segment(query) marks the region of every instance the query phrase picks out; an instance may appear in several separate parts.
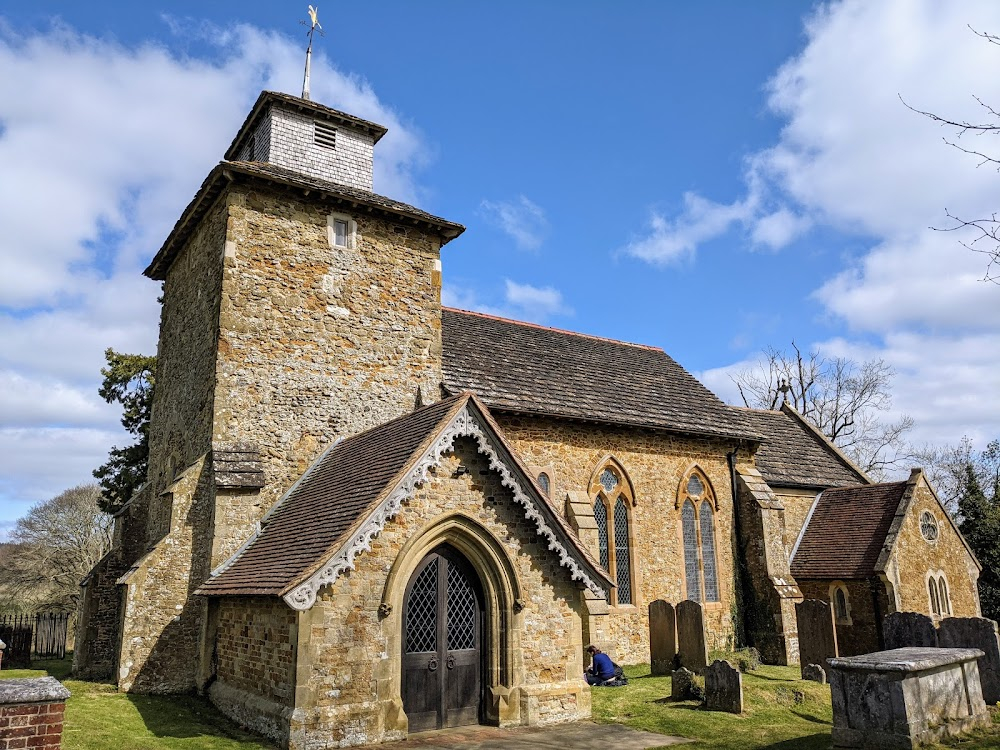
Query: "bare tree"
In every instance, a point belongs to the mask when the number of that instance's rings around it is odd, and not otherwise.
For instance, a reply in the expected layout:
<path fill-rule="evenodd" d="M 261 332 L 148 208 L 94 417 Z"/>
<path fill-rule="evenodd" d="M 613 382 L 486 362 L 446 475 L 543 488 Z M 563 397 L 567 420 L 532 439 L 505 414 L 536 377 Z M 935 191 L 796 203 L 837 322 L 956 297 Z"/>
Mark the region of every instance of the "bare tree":
<path fill-rule="evenodd" d="M 73 610 L 78 602 L 80 582 L 111 546 L 111 517 L 98 508 L 102 490 L 95 483 L 70 489 L 47 501 L 36 504 L 19 520 L 12 534 L 13 544 L 2 551 L 7 564 L 0 591 L 0 601 L 6 598 L 8 608 L 23 610 L 47 607 Z"/>
<path fill-rule="evenodd" d="M 924 469 L 939 498 L 951 514 L 957 518 L 959 505 L 959 500 L 967 486 L 969 468 L 980 487 L 988 493 L 996 494 L 996 489 L 1000 484 L 1000 440 L 992 440 L 983 451 L 976 451 L 969 437 L 964 437 L 957 445 L 927 446 L 915 450 L 914 455 L 917 461 Z"/>
<path fill-rule="evenodd" d="M 983 254 L 988 259 L 984 280 L 1000 284 L 1000 220 L 996 212 L 984 217 L 975 218 L 958 216 L 946 208 L 944 213 L 952 225 L 943 227 L 931 227 L 934 231 L 953 232 L 965 232 L 971 235 L 971 239 L 959 242 L 968 249 Z M 983 110 L 984 121 L 980 122 L 952 119 L 913 107 L 900 97 L 903 104 L 911 110 L 932 120 L 942 126 L 955 129 L 955 140 L 943 139 L 946 144 L 978 160 L 977 167 L 987 165 L 1000 171 L 1000 157 L 989 153 L 984 149 L 966 147 L 957 141 L 966 136 L 1000 135 L 1000 112 L 974 94 L 974 99 Z M 1000 37 L 970 28 L 974 33 L 991 44 L 1000 45 Z"/>
<path fill-rule="evenodd" d="M 815 350 L 806 354 L 792 341 L 792 353 L 768 347 L 756 367 L 745 370 L 733 377 L 745 405 L 752 408 L 775 409 L 786 400 L 864 470 L 876 477 L 882 477 L 910 456 L 903 437 L 913 426 L 913 419 L 905 415 L 894 422 L 886 422 L 882 417 L 891 407 L 890 385 L 895 372 L 882 359 L 874 359 L 859 363 L 845 357 L 827 358 Z"/>

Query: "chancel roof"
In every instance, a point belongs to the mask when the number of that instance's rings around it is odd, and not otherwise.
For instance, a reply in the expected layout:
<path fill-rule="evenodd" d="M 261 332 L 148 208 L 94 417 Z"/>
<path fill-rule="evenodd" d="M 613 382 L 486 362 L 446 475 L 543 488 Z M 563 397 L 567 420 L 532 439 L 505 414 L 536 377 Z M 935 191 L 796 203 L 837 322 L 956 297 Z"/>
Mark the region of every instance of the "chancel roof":
<path fill-rule="evenodd" d="M 474 391 L 491 409 L 668 430 L 688 434 L 757 439 L 758 435 L 739 411 L 728 407 L 661 349 L 590 336 L 445 307 L 442 311 L 442 333 L 444 386 L 447 393 Z"/>
<path fill-rule="evenodd" d="M 908 485 L 906 481 L 830 489 L 823 491 L 814 504 L 791 560 L 791 574 L 797 579 L 853 579 L 870 577 L 877 572 L 877 564 Z"/>
<path fill-rule="evenodd" d="M 755 454 L 756 467 L 770 487 L 794 487 L 817 488 L 850 486 L 868 482 L 867 477 L 845 457 L 798 413 L 786 405 L 779 411 L 736 409 L 765 438 Z"/>
<path fill-rule="evenodd" d="M 265 517 L 261 531 L 196 591 L 201 595 L 282 595 L 291 606 L 301 609 L 310 607 L 319 588 L 353 565 L 353 560 L 402 507 L 416 486 L 426 480 L 426 470 L 448 448 L 456 435 L 469 434 L 485 439 L 495 454 L 494 467 L 503 472 L 539 532 L 549 538 L 549 549 L 561 549 L 560 562 L 589 588 L 604 590 L 612 584 L 606 573 L 583 546 L 558 512 L 552 507 L 506 443 L 486 408 L 467 392 L 426 407 L 339 442 L 322 455 Z"/>

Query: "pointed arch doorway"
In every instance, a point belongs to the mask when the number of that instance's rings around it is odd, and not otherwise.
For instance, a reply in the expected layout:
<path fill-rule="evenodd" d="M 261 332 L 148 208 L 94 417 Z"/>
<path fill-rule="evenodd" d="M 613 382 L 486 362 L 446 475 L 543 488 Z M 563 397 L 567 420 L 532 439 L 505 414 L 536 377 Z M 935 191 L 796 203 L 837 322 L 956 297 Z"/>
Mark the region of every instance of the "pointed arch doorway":
<path fill-rule="evenodd" d="M 468 560 L 450 545 L 445 544 L 438 547 L 424 557 L 410 578 L 405 593 L 403 619 L 402 697 L 410 732 L 416 732 L 479 723 L 481 714 L 484 641 L 483 592 L 479 579 Z"/>

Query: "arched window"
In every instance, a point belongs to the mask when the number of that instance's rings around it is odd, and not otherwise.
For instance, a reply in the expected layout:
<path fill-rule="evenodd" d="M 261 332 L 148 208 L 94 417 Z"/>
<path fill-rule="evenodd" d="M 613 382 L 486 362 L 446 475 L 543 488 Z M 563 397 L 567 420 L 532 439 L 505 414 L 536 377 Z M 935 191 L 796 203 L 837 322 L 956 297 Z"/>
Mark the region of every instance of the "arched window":
<path fill-rule="evenodd" d="M 942 575 L 938 580 L 938 585 L 939 603 L 942 615 L 946 614 L 950 615 L 951 611 L 946 582 Z"/>
<path fill-rule="evenodd" d="M 614 460 L 607 460 L 595 474 L 590 487 L 590 492 L 594 499 L 593 509 L 598 532 L 600 561 L 616 583 L 616 590 L 608 595 L 609 603 L 620 605 L 634 604 L 634 589 L 631 560 L 631 524 L 630 509 L 634 503 L 631 486 L 621 467 Z"/>
<path fill-rule="evenodd" d="M 681 484 L 681 489 L 678 500 L 681 511 L 681 526 L 684 556 L 684 569 L 687 598 L 699 602 L 720 602 L 720 589 L 718 577 L 714 526 L 715 500 L 706 477 L 696 469 Z"/>
<path fill-rule="evenodd" d="M 940 616 L 941 612 L 936 582 L 934 578 L 930 577 L 928 580 L 928 587 L 930 607 L 930 612 L 932 616 Z"/>
<path fill-rule="evenodd" d="M 831 587 L 830 597 L 833 608 L 835 621 L 841 624 L 851 624 L 851 615 L 849 594 L 845 585 L 840 582 L 835 582 Z"/>
<path fill-rule="evenodd" d="M 550 495 L 550 480 L 549 475 L 545 472 L 541 472 L 538 476 L 537 480 L 540 487 L 543 491 L 548 498 Z"/>

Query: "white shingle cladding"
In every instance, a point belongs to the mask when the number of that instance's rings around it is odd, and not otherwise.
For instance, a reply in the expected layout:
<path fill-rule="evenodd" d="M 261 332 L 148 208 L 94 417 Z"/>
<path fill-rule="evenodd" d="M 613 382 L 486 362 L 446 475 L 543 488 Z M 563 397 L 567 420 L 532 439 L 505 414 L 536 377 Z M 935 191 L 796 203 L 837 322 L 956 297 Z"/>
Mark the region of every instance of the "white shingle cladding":
<path fill-rule="evenodd" d="M 271 137 L 271 114 L 269 110 L 261 118 L 251 136 L 241 150 L 237 160 L 246 161 L 268 162 Z"/>
<path fill-rule="evenodd" d="M 264 140 L 256 135 L 266 127 L 268 134 L 268 153 L 261 160 L 323 179 L 370 191 L 373 187 L 373 140 L 372 136 L 338 125 L 332 125 L 336 130 L 336 148 L 327 148 L 314 143 L 314 118 L 299 113 L 273 107 L 257 129 L 254 140 L 259 142 Z"/>

